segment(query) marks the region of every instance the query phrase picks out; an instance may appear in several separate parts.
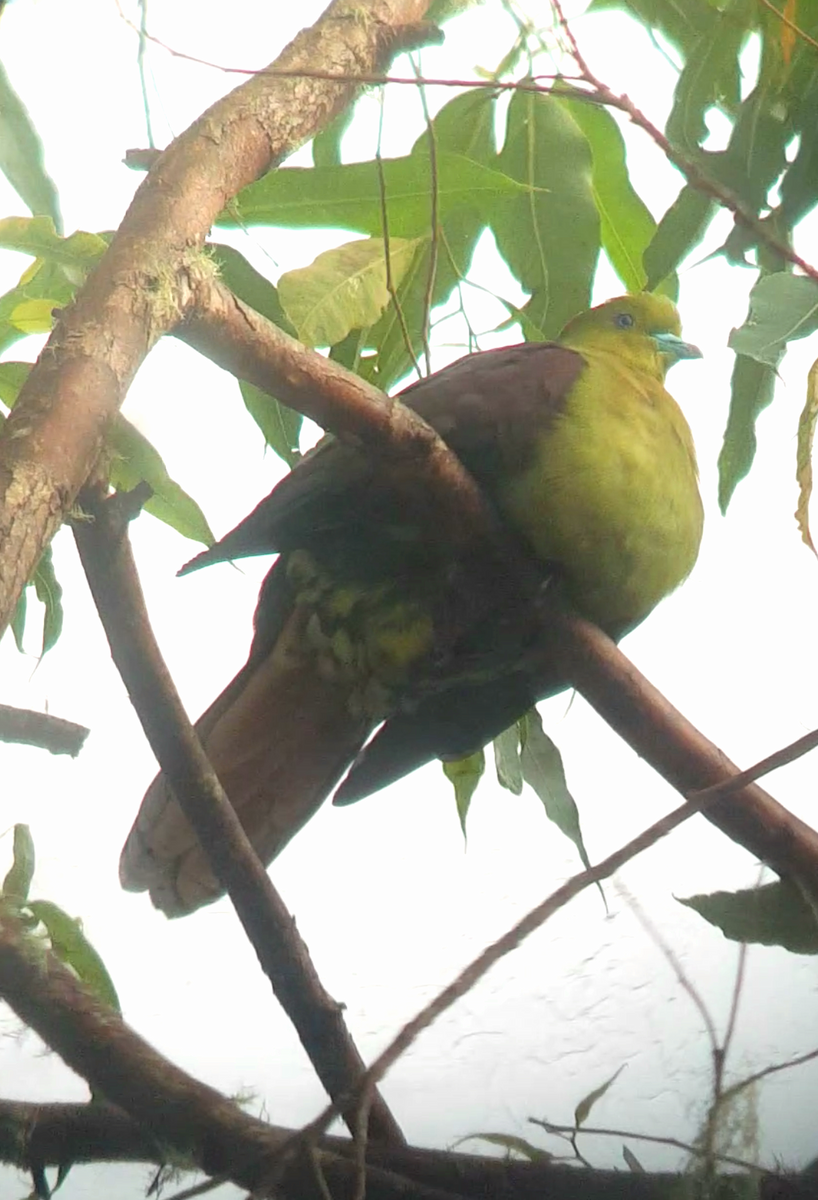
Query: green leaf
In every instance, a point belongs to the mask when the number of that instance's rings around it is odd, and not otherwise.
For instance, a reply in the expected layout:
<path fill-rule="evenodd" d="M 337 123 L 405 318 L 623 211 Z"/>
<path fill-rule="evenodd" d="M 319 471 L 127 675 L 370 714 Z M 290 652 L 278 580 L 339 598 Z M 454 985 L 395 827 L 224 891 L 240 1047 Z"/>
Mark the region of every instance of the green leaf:
<path fill-rule="evenodd" d="M 4 69 L 0 64 L 0 169 L 32 213 L 48 215 L 59 230 L 62 226 L 57 190 L 44 165 L 42 144 L 26 107 L 14 89 Z"/>
<path fill-rule="evenodd" d="M 483 749 L 463 759 L 444 761 L 442 765 L 444 774 L 454 788 L 457 811 L 464 838 L 466 837 L 466 820 L 471 801 L 485 769 L 485 758 Z"/>
<path fill-rule="evenodd" d="M 391 300 L 387 286 L 386 251 L 382 238 L 372 238 L 348 243 L 319 255 L 309 266 L 285 273 L 279 280 L 278 289 L 280 300 L 301 341 L 310 346 L 329 346 L 341 341 L 353 330 L 374 325 Z M 421 240 L 389 239 L 389 262 L 393 287 L 397 289 L 418 250 Z"/>
<path fill-rule="evenodd" d="M 719 892 L 707 895 L 701 894 L 686 898 L 679 898 L 679 902 L 699 913 L 705 920 L 719 928 L 727 939 L 741 942 L 780 946 L 794 953 L 818 954 L 818 914 L 794 885 L 780 881 L 760 887 L 736 892 Z"/>
<path fill-rule="evenodd" d="M 208 243 L 208 250 L 212 258 L 218 265 L 221 278 L 233 293 L 255 310 L 294 337 L 297 333 L 288 320 L 282 307 L 276 287 L 250 264 L 245 257 L 232 247 L 219 243 Z"/>
<path fill-rule="evenodd" d="M 752 23 L 752 8 L 747 0 L 727 0 L 722 10 L 715 14 L 714 26 L 701 36 L 696 46 L 691 51 L 676 87 L 673 108 L 666 126 L 666 133 L 671 143 L 689 153 L 695 152 L 708 136 L 705 114 L 710 107 L 724 107 L 733 110 L 740 100 L 740 79 L 739 54 Z"/>
<path fill-rule="evenodd" d="M 41 648 L 39 657 L 42 658 L 56 643 L 61 633 L 63 624 L 62 589 L 56 577 L 53 566 L 51 548 L 49 545 L 43 553 L 35 571 L 32 582 L 37 597 L 44 606 L 44 615 Z"/>
<path fill-rule="evenodd" d="M 700 244 L 717 209 L 716 203 L 707 195 L 687 184 L 661 220 L 651 241 L 644 252 L 643 261 L 646 274 L 645 290 L 656 291 L 664 281 L 668 279 L 692 250 Z"/>
<path fill-rule="evenodd" d="M 473 88 L 447 102 L 434 118 L 433 127 L 436 146 L 439 152 L 453 152 L 464 156 L 470 160 L 487 165 L 496 165 L 495 118 L 497 97 L 487 88 Z M 428 132 L 424 132 L 417 138 L 411 154 L 425 155 L 429 154 Z"/>
<path fill-rule="evenodd" d="M 375 161 L 328 167 L 284 168 L 269 173 L 238 194 L 234 210 L 221 214 L 217 223 L 226 228 L 258 224 L 295 228 L 327 227 L 347 229 L 376 237 L 383 234 L 383 203 L 379 173 Z M 527 190 L 523 184 L 503 173 L 460 154 L 439 150 L 435 165 L 439 219 L 459 208 L 493 210 L 502 201 L 518 197 Z M 412 238 L 428 235 L 433 174 L 428 154 L 415 153 L 402 158 L 381 160 L 390 237 Z"/>
<path fill-rule="evenodd" d="M 121 1007 L 117 992 L 100 956 L 85 936 L 81 922 L 67 915 L 61 908 L 49 901 L 31 901 L 26 906 L 33 916 L 45 926 L 54 952 L 62 962 L 69 966 L 97 999 L 121 1014 Z"/>
<path fill-rule="evenodd" d="M 291 469 L 300 458 L 299 437 L 303 420 L 302 415 L 247 381 L 239 380 L 239 386 L 246 408 L 261 431 L 267 444 Z"/>
<path fill-rule="evenodd" d="M 603 1097 L 619 1076 L 626 1065 L 622 1064 L 606 1082 L 590 1092 L 576 1107 L 574 1115 L 574 1123 L 577 1130 L 584 1123 L 598 1100 Z"/>
<path fill-rule="evenodd" d="M 656 224 L 649 210 L 632 186 L 627 166 L 625 144 L 618 124 L 608 110 L 584 101 L 567 102 L 566 106 L 589 142 L 593 160 L 592 185 L 594 198 L 600 219 L 602 246 L 627 291 L 636 293 L 644 289 L 648 280 L 642 258 L 655 234 Z"/>
<path fill-rule="evenodd" d="M 13 617 L 10 625 L 17 650 L 22 653 L 24 649 L 23 641 L 27 610 L 27 596 L 26 589 L 23 589 L 17 603 Z"/>
<path fill-rule="evenodd" d="M 331 121 L 329 125 L 315 136 L 312 143 L 312 151 L 313 163 L 315 167 L 333 167 L 341 164 L 341 145 L 343 137 L 350 125 L 354 114 L 354 104 L 350 104 Z"/>
<path fill-rule="evenodd" d="M 507 138 L 497 160 L 503 173 L 525 185 L 525 192 L 495 210 L 489 218 L 500 253 L 531 298 L 524 308 L 527 314 L 545 337 L 556 336 L 571 317 L 588 306 L 600 248 L 600 220 L 594 197 L 592 149 L 566 102 L 553 96 L 521 91 L 514 94 L 509 105 Z"/>
<path fill-rule="evenodd" d="M 15 824 L 13 836 L 13 862 L 4 879 L 0 894 L 5 899 L 21 904 L 27 900 L 29 891 L 35 868 L 35 848 L 29 827 L 24 824 Z"/>
<path fill-rule="evenodd" d="M 500 786 L 516 795 L 521 795 L 523 787 L 523 776 L 520 752 L 520 734 L 518 722 L 494 738 L 493 745 L 497 778 Z"/>
<path fill-rule="evenodd" d="M 653 38 L 658 30 L 687 57 L 692 54 L 704 36 L 713 29 L 716 10 L 707 0 L 685 0 L 684 4 L 679 4 L 677 0 L 593 0 L 587 10 L 589 14 L 598 11 L 624 8 L 644 26 Z"/>
<path fill-rule="evenodd" d="M 727 425 L 718 461 L 719 481 L 719 503 L 722 513 L 726 511 L 737 485 L 749 473 L 755 454 L 757 442 L 755 428 L 760 413 L 772 402 L 776 375 L 775 368 L 737 354 L 731 381 L 731 399 Z"/>
<path fill-rule="evenodd" d="M 0 362 L 0 399 L 8 408 L 12 408 L 16 402 L 19 392 L 27 378 L 33 364 L 25 362 L 13 361 Z"/>
<path fill-rule="evenodd" d="M 750 294 L 750 311 L 744 325 L 732 332 L 728 344 L 738 354 L 746 356 L 773 368 L 777 368 L 788 342 L 810 335 L 818 328 L 818 284 L 813 280 L 782 271 L 760 277 Z"/>
<path fill-rule="evenodd" d="M 22 252 L 38 259 L 43 258 L 64 266 L 78 267 L 87 270 L 95 265 L 107 248 L 107 241 L 97 234 L 78 231 L 65 238 L 58 234 L 51 217 L 37 216 L 29 218 L 13 217 L 0 220 L 0 248 Z"/>
<path fill-rule="evenodd" d="M 185 536 L 209 546 L 215 539 L 199 506 L 169 475 L 161 457 L 152 444 L 122 416 L 117 415 L 109 437 L 109 445 L 113 452 L 109 472 L 110 484 L 117 490 L 129 491 L 143 481 L 153 489 L 153 495 L 144 506 L 147 511 Z"/>
<path fill-rule="evenodd" d="M 545 734 L 537 709 L 531 709 L 521 721 L 522 741 L 521 761 L 523 777 L 543 803 L 547 816 L 576 846 L 584 866 L 590 869 L 590 863 L 584 845 L 577 806 L 567 787 L 561 756 L 553 741 Z"/>

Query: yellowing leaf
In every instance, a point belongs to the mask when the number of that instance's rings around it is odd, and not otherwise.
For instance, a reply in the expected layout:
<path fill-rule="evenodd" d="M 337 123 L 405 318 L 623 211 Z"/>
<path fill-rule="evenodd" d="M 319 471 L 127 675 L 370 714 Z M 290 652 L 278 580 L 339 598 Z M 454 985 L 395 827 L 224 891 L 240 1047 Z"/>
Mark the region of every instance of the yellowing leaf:
<path fill-rule="evenodd" d="M 51 299 L 24 300 L 12 310 L 9 319 L 11 324 L 17 329 L 26 334 L 34 334 L 50 332 L 53 324 L 53 310 L 57 306 L 55 301 Z"/>
<path fill-rule="evenodd" d="M 285 273 L 279 280 L 278 289 L 280 302 L 302 341 L 311 346 L 332 345 L 343 340 L 352 329 L 365 328 L 375 323 L 389 304 L 385 247 L 382 239 L 371 238 L 346 244 L 321 254 L 309 266 Z M 392 286 L 397 287 L 411 263 L 419 243 L 417 239 L 392 238 L 388 244 Z"/>
<path fill-rule="evenodd" d="M 797 441 L 797 465 L 796 476 L 798 484 L 798 502 L 795 514 L 797 523 L 803 542 L 818 556 L 811 533 L 809 521 L 809 507 L 813 485 L 812 452 L 816 422 L 818 418 L 818 359 L 813 364 L 808 374 L 807 395 L 806 402 L 799 419 Z"/>

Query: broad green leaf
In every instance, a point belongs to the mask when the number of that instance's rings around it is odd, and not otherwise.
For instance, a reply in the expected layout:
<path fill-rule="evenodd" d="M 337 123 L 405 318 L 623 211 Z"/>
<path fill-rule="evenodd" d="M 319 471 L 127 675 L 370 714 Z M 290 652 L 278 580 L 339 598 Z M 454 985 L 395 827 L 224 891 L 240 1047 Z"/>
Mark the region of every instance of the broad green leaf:
<path fill-rule="evenodd" d="M 652 291 L 658 290 L 661 284 L 671 276 L 686 257 L 702 240 L 717 208 L 713 198 L 687 184 L 662 218 L 651 241 L 644 252 L 643 261 L 646 274 L 646 289 Z"/>
<path fill-rule="evenodd" d="M 15 823 L 13 837 L 13 862 L 4 879 L 0 894 L 5 898 L 21 904 L 27 900 L 30 887 L 34 872 L 36 859 L 34 843 L 28 825 Z"/>
<path fill-rule="evenodd" d="M 53 312 L 54 306 L 52 300 L 29 299 L 23 300 L 14 307 L 9 315 L 9 321 L 17 330 L 26 335 L 45 333 L 50 332 L 53 325 Z"/>
<path fill-rule="evenodd" d="M 26 907 L 46 929 L 54 952 L 64 964 L 70 967 L 98 1000 L 121 1013 L 121 1006 L 116 990 L 100 956 L 85 936 L 80 921 L 70 917 L 60 908 L 50 901 L 30 901 Z"/>
<path fill-rule="evenodd" d="M 233 293 L 255 310 L 294 337 L 296 331 L 289 322 L 281 305 L 276 287 L 263 275 L 254 268 L 240 252 L 229 246 L 219 243 L 208 243 L 208 252 L 218 265 L 221 278 Z"/>
<path fill-rule="evenodd" d="M 693 909 L 709 923 L 718 927 L 728 939 L 741 942 L 780 946 L 796 954 L 818 954 L 818 913 L 795 886 L 780 880 L 762 887 L 734 892 L 719 892 L 707 895 L 702 894 L 679 899 L 680 903 Z"/>
<path fill-rule="evenodd" d="M 523 776 L 520 749 L 520 732 L 517 722 L 494 739 L 493 746 L 497 778 L 499 785 L 517 795 L 521 795 L 523 787 Z"/>
<path fill-rule="evenodd" d="M 129 491 L 143 481 L 153 489 L 153 495 L 144 506 L 147 511 L 185 536 L 209 546 L 215 539 L 199 506 L 169 475 L 162 459 L 155 447 L 125 418 L 118 414 L 109 437 L 109 445 L 112 451 L 109 472 L 110 484 L 117 490 Z"/>
<path fill-rule="evenodd" d="M 19 392 L 28 376 L 32 367 L 32 363 L 13 361 L 0 362 L 0 401 L 9 408 L 13 407 L 16 402 Z"/>
<path fill-rule="evenodd" d="M 587 1119 L 597 1101 L 603 1097 L 619 1076 L 624 1068 L 623 1063 L 606 1082 L 590 1092 L 576 1107 L 574 1115 L 574 1122 L 575 1126 L 578 1130 Z"/>
<path fill-rule="evenodd" d="M 786 148 L 793 134 L 778 92 L 759 87 L 741 104 L 726 152 L 712 158 L 712 172 L 755 213 L 766 208 L 768 193 L 779 178 L 786 165 Z"/>
<path fill-rule="evenodd" d="M 58 230 L 62 227 L 57 190 L 44 165 L 42 144 L 26 107 L 14 89 L 4 69 L 0 64 L 0 169 L 32 213 L 49 216 Z"/>
<path fill-rule="evenodd" d="M 737 485 L 749 473 L 755 454 L 757 442 L 755 428 L 757 419 L 773 398 L 776 373 L 776 368 L 737 354 L 731 380 L 731 399 L 727 425 L 718 461 L 719 479 L 719 503 L 722 513 L 726 511 Z"/>
<path fill-rule="evenodd" d="M 644 289 L 648 280 L 642 258 L 656 231 L 656 224 L 649 210 L 632 186 L 627 166 L 625 144 L 617 121 L 606 109 L 580 100 L 566 102 L 569 111 L 586 137 L 591 148 L 593 162 L 592 181 L 593 194 L 600 219 L 602 246 L 627 291 L 636 293 Z"/>
<path fill-rule="evenodd" d="M 537 709 L 531 709 L 520 723 L 522 748 L 521 761 L 523 777 L 543 803 L 547 816 L 576 846 L 583 864 L 587 869 L 591 866 L 584 845 L 577 806 L 567 787 L 561 756 L 553 741 L 545 734 Z"/>
<path fill-rule="evenodd" d="M 439 152 L 452 152 L 466 156 L 470 160 L 487 165 L 496 164 L 495 122 L 496 98 L 488 88 L 473 88 L 447 102 L 432 121 L 436 146 Z M 428 131 L 418 137 L 413 147 L 412 154 L 429 155 Z"/>
<path fill-rule="evenodd" d="M 327 167 L 283 168 L 269 173 L 237 195 L 234 210 L 221 214 L 218 224 L 227 228 L 259 224 L 296 228 L 326 227 L 347 229 L 377 237 L 383 234 L 383 199 L 379 172 L 374 161 Z M 463 155 L 442 150 L 436 155 L 435 170 L 439 218 L 462 207 L 491 212 L 502 200 L 521 196 L 526 190 L 524 184 L 496 169 L 483 165 Z M 428 154 L 413 154 L 398 159 L 382 159 L 383 179 L 390 237 L 414 238 L 428 234 L 433 173 Z"/>
<path fill-rule="evenodd" d="M 713 106 L 732 109 L 739 103 L 740 91 L 739 54 L 752 23 L 753 7 L 749 0 L 727 0 L 722 10 L 714 14 L 714 27 L 707 31 L 692 50 L 678 81 L 674 98 L 674 105 L 666 126 L 667 136 L 673 144 L 688 153 L 695 152 L 708 136 L 705 114 Z"/>
<path fill-rule="evenodd" d="M 532 295 L 524 310 L 545 337 L 556 336 L 571 317 L 588 306 L 600 248 L 600 223 L 592 182 L 593 165 L 590 145 L 565 101 L 549 95 L 517 91 L 509 104 L 506 140 L 497 160 L 502 172 L 525 185 L 525 192 L 491 213 L 490 222 L 500 253 L 524 288 Z"/>
<path fill-rule="evenodd" d="M 0 220 L 0 248 L 22 252 L 36 258 L 48 259 L 62 265 L 77 266 L 87 269 L 95 264 L 107 248 L 107 241 L 98 234 L 78 231 L 65 238 L 58 234 L 51 217 L 37 216 L 31 218 L 13 217 Z"/>
<path fill-rule="evenodd" d="M 43 553 L 35 570 L 32 582 L 37 598 L 44 605 L 44 613 L 41 648 L 39 657 L 43 657 L 56 643 L 61 633 L 63 624 L 62 590 L 54 571 L 50 545 Z"/>
<path fill-rule="evenodd" d="M 485 770 L 485 757 L 483 749 L 463 759 L 444 761 L 442 765 L 444 774 L 454 788 L 457 811 L 464 838 L 466 837 L 466 820 L 471 801 Z"/>
<path fill-rule="evenodd" d="M 809 512 L 813 486 L 812 456 L 815 428 L 818 421 L 818 359 L 808 372 L 807 398 L 798 423 L 796 476 L 798 484 L 798 502 L 795 514 L 797 524 L 803 541 L 814 553 L 818 554 L 811 534 Z"/>
<path fill-rule="evenodd" d="M 729 345 L 738 354 L 743 355 L 774 368 L 778 365 L 788 342 L 810 335 L 818 328 L 818 285 L 813 280 L 782 271 L 760 277 L 750 294 L 750 311 L 744 325 L 730 334 Z"/>
<path fill-rule="evenodd" d="M 309 266 L 285 273 L 279 278 L 278 293 L 284 310 L 304 343 L 311 346 L 329 346 L 341 341 L 353 330 L 374 325 L 391 301 L 387 285 L 386 246 L 381 238 L 371 238 L 349 243 L 320 254 Z M 420 239 L 410 240 L 390 238 L 388 249 L 392 284 L 397 290 L 420 245 Z"/>
<path fill-rule="evenodd" d="M 303 419 L 301 414 L 283 404 L 276 399 L 247 381 L 239 380 L 239 385 L 246 408 L 260 429 L 267 444 L 291 469 L 300 458 L 299 437 Z"/>

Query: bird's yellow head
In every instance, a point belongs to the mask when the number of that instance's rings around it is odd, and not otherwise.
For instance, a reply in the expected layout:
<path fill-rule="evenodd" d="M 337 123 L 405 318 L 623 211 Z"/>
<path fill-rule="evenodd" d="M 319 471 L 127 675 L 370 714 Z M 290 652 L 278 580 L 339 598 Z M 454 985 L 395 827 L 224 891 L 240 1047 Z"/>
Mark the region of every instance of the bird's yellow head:
<path fill-rule="evenodd" d="M 560 336 L 561 343 L 580 352 L 597 350 L 614 353 L 634 368 L 663 380 L 668 369 L 680 359 L 702 357 L 699 349 L 681 339 L 681 323 L 677 308 L 669 298 L 658 294 L 641 293 L 614 299 L 580 314 L 567 323 Z"/>

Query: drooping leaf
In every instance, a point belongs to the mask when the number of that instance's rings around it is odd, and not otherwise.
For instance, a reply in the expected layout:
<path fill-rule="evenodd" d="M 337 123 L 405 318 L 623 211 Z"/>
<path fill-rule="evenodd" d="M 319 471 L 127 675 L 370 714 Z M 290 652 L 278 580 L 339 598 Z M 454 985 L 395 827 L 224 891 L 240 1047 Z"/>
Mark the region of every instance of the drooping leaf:
<path fill-rule="evenodd" d="M 24 903 L 27 899 L 34 872 L 36 859 L 34 843 L 28 825 L 15 823 L 13 837 L 13 862 L 4 879 L 0 894 L 5 899 L 13 901 L 17 905 Z"/>
<path fill-rule="evenodd" d="M 521 760 L 520 734 L 517 722 L 494 739 L 493 746 L 497 778 L 499 785 L 517 795 L 521 795 L 523 788 L 523 776 Z"/>
<path fill-rule="evenodd" d="M 247 381 L 239 380 L 239 385 L 246 408 L 260 429 L 267 444 L 291 469 L 300 458 L 299 445 L 299 437 L 303 420 L 303 416 Z"/>
<path fill-rule="evenodd" d="M 755 427 L 761 412 L 772 402 L 775 382 L 775 368 L 737 354 L 731 381 L 731 399 L 727 425 L 718 461 L 719 479 L 719 503 L 722 513 L 726 511 L 737 485 L 748 474 L 755 456 L 757 441 Z"/>
<path fill-rule="evenodd" d="M 260 224 L 294 228 L 326 227 L 347 229 L 376 237 L 383 234 L 383 201 L 379 171 L 374 161 L 327 167 L 285 168 L 269 173 L 237 195 L 235 211 L 222 213 L 217 224 L 232 227 Z M 462 155 L 440 149 L 436 156 L 434 176 L 438 195 L 439 218 L 464 206 L 482 211 L 493 210 L 504 197 L 509 200 L 525 192 L 525 185 L 498 170 Z M 381 160 L 390 237 L 414 238 L 428 234 L 433 174 L 429 154 L 415 153 L 402 158 Z"/>
<path fill-rule="evenodd" d="M 636 293 L 644 289 L 648 280 L 642 258 L 656 231 L 656 224 L 649 210 L 633 188 L 627 166 L 625 144 L 619 126 L 610 112 L 601 107 L 578 100 L 566 103 L 569 111 L 586 137 L 591 148 L 593 163 L 592 180 L 593 194 L 600 217 L 602 246 L 627 291 Z M 677 286 L 675 279 L 670 286 Z"/>
<path fill-rule="evenodd" d="M 61 633 L 63 624 L 62 588 L 55 576 L 50 545 L 43 553 L 35 570 L 32 582 L 37 598 L 44 605 L 44 614 L 41 646 L 39 658 L 42 658 L 56 643 Z"/>
<path fill-rule="evenodd" d="M 600 220 L 593 192 L 591 147 L 565 101 L 550 95 L 517 91 L 509 104 L 506 140 L 497 160 L 502 172 L 525 186 L 524 192 L 489 216 L 499 251 L 523 287 L 532 295 L 524 310 L 546 338 L 557 335 L 569 318 L 589 306 L 592 282 L 600 248 Z"/>
<path fill-rule="evenodd" d="M 778 365 L 788 342 L 808 336 L 818 329 L 818 284 L 811 279 L 781 271 L 761 277 L 751 291 L 749 313 L 744 325 L 732 332 L 728 344 L 738 354 L 746 356 L 774 368 Z"/>
<path fill-rule="evenodd" d="M 476 1132 L 458 1139 L 454 1144 L 455 1148 L 470 1140 L 479 1140 L 506 1150 L 510 1154 L 518 1154 L 529 1161 L 536 1162 L 543 1162 L 553 1159 L 553 1155 L 518 1135 L 488 1132 Z"/>
<path fill-rule="evenodd" d="M 432 123 L 437 151 L 460 154 L 473 161 L 486 165 L 494 164 L 496 153 L 494 126 L 495 120 L 496 98 L 488 88 L 473 88 L 450 100 L 439 110 Z M 429 155 L 428 130 L 419 136 L 412 149 L 412 154 Z"/>
<path fill-rule="evenodd" d="M 584 845 L 577 806 L 567 787 L 561 756 L 553 741 L 545 734 L 537 709 L 530 709 L 520 724 L 522 731 L 521 767 L 524 779 L 530 785 L 542 802 L 547 816 L 576 846 L 583 864 L 587 869 L 591 866 Z"/>
<path fill-rule="evenodd" d="M 464 838 L 466 837 L 466 820 L 471 801 L 485 769 L 485 757 L 483 749 L 463 759 L 444 761 L 442 765 L 444 774 L 454 788 L 458 816 Z"/>
<path fill-rule="evenodd" d="M 707 895 L 702 894 L 679 899 L 680 903 L 691 908 L 711 924 L 717 926 L 728 939 L 741 942 L 780 946 L 794 953 L 818 954 L 818 916 L 814 908 L 794 885 L 780 881 L 762 887 L 734 892 L 718 892 Z"/>
<path fill-rule="evenodd" d="M 233 293 L 255 310 L 291 335 L 296 337 L 296 331 L 290 323 L 281 305 L 277 289 L 266 277 L 254 268 L 240 252 L 231 247 L 221 243 L 208 243 L 208 250 L 212 258 L 218 265 L 221 278 Z"/>
<path fill-rule="evenodd" d="M 152 488 L 153 494 L 144 506 L 147 511 L 188 538 L 210 546 L 215 539 L 199 506 L 169 475 L 162 459 L 155 447 L 125 418 L 118 414 L 108 440 L 112 453 L 109 467 L 110 484 L 117 490 L 130 491 L 143 481 Z"/>
<path fill-rule="evenodd" d="M 69 966 L 97 999 L 121 1014 L 121 1006 L 117 993 L 109 974 L 102 960 L 85 935 L 80 921 L 70 917 L 52 901 L 29 901 L 26 907 L 46 929 L 54 952 L 62 962 Z"/>
<path fill-rule="evenodd" d="M 717 208 L 715 201 L 705 193 L 687 184 L 662 218 L 651 241 L 644 252 L 643 261 L 646 274 L 646 290 L 657 290 L 677 269 L 686 256 L 701 242 Z"/>
<path fill-rule="evenodd" d="M 577 1105 L 574 1115 L 574 1122 L 575 1128 L 579 1129 L 587 1119 L 597 1101 L 603 1097 L 619 1076 L 626 1065 L 622 1064 L 605 1083 L 594 1089 Z"/>
<path fill-rule="evenodd" d="M 387 249 L 382 238 L 370 238 L 349 243 L 320 254 L 309 266 L 285 273 L 279 280 L 278 292 L 281 303 L 301 341 L 310 346 L 329 346 L 341 341 L 353 330 L 374 325 L 391 301 L 387 284 Z M 409 240 L 391 237 L 388 244 L 389 266 L 393 286 L 396 290 L 410 266 L 420 244 L 420 239 Z"/>
<path fill-rule="evenodd" d="M 45 168 L 41 141 L 27 109 L 0 64 L 0 169 L 32 213 L 49 216 L 58 230 L 62 227 L 57 188 Z"/>
<path fill-rule="evenodd" d="M 22 653 L 24 649 L 24 635 L 27 612 L 27 596 L 26 589 L 23 589 L 18 600 L 10 626 L 17 650 Z"/>
<path fill-rule="evenodd" d="M 817 554 L 810 527 L 809 510 L 813 487 L 812 455 L 816 422 L 818 422 L 818 359 L 808 372 L 807 398 L 798 423 L 796 476 L 798 484 L 798 500 L 795 517 L 803 541 L 813 552 Z"/>
<path fill-rule="evenodd" d="M 354 105 L 350 105 L 340 113 L 320 132 L 313 138 L 312 149 L 313 163 L 315 167 L 329 167 L 341 165 L 341 143 L 344 135 L 348 129 L 354 115 Z"/>

